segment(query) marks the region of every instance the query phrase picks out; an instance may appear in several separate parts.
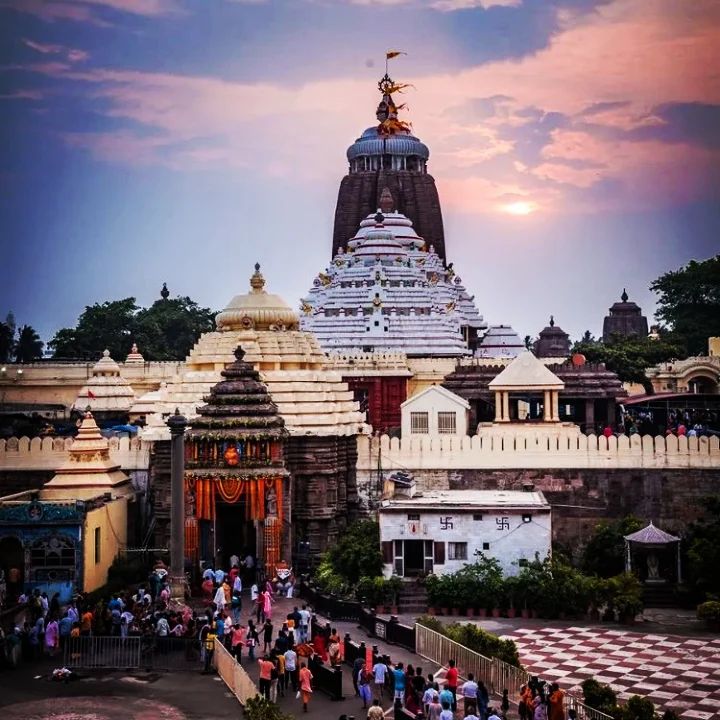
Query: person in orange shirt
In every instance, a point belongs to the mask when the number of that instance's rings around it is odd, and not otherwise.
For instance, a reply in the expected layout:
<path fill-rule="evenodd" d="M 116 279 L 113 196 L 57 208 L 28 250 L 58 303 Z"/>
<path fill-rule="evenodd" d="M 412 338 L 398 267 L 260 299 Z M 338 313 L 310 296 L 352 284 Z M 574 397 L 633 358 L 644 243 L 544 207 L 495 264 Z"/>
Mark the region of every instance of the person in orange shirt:
<path fill-rule="evenodd" d="M 313 691 L 312 684 L 313 675 L 305 663 L 301 663 L 301 667 L 299 673 L 300 690 L 303 704 L 303 712 L 308 712 L 308 705 Z"/>
<path fill-rule="evenodd" d="M 81 636 L 87 636 L 91 635 L 92 626 L 93 618 L 93 613 L 88 607 L 83 613 L 81 617 L 80 628 L 80 632 L 79 630 Z"/>
<path fill-rule="evenodd" d="M 272 673 L 275 667 L 273 663 L 270 660 L 268 655 L 266 655 L 258 661 L 260 669 L 259 682 L 259 688 L 260 694 L 268 700 L 270 700 L 270 694 L 272 677 Z"/>
<path fill-rule="evenodd" d="M 565 692 L 559 688 L 558 683 L 552 683 L 550 687 L 549 702 L 549 720 L 565 720 L 564 703 Z"/>

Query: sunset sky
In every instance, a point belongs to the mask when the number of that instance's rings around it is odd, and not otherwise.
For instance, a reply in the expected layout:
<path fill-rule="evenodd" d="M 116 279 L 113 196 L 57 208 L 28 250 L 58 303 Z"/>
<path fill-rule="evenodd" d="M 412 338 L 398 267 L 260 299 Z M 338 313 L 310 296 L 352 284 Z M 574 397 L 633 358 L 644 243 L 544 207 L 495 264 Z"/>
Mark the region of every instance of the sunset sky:
<path fill-rule="evenodd" d="M 448 256 L 488 322 L 512 324 L 521 336 L 538 333 L 550 316 L 576 339 L 586 328 L 599 335 L 604 314 L 625 287 L 650 317 L 653 309 L 649 283 L 661 273 L 720 250 L 720 2 L 709 0 L 141 0 L 0 0 L 0 239 L 0 316 L 13 309 L 19 323 L 32 323 L 47 341 L 59 327 L 73 325 L 85 304 L 134 295 L 142 305 L 154 301 L 162 285 L 218 310 L 247 286 L 254 262 L 260 261 L 270 289 L 295 307 L 329 261 L 337 188 L 346 170 L 345 149 L 372 123 L 387 48 L 408 53 L 392 61 L 391 75 L 414 86 L 404 96 L 415 134 L 430 147 L 429 170 L 436 179 L 443 208 Z"/>

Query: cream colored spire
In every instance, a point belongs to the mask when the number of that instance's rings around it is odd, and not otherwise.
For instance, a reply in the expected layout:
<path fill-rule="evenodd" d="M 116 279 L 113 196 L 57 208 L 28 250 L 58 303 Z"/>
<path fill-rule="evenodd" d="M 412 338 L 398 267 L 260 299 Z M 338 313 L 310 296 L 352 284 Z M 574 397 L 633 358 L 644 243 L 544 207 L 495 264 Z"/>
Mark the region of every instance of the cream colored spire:
<path fill-rule="evenodd" d="M 79 499 L 87 499 L 108 491 L 116 491 L 120 489 L 123 494 L 129 490 L 128 483 L 129 479 L 120 469 L 119 465 L 111 460 L 108 440 L 101 435 L 98 425 L 90 412 L 86 412 L 69 452 L 69 457 L 43 489 L 43 499 L 49 499 L 61 497 L 67 498 L 69 493 Z"/>
<path fill-rule="evenodd" d="M 83 411 L 88 408 L 95 412 L 124 413 L 128 411 L 134 402 L 135 396 L 132 388 L 127 380 L 120 375 L 120 368 L 110 355 L 110 351 L 106 349 L 101 358 L 93 367 L 92 376 L 81 389 L 74 404 L 73 409 Z"/>
<path fill-rule="evenodd" d="M 125 362 L 127 364 L 137 364 L 144 363 L 144 358 L 140 352 L 139 352 L 137 344 L 133 343 L 130 353 L 127 356 Z"/>

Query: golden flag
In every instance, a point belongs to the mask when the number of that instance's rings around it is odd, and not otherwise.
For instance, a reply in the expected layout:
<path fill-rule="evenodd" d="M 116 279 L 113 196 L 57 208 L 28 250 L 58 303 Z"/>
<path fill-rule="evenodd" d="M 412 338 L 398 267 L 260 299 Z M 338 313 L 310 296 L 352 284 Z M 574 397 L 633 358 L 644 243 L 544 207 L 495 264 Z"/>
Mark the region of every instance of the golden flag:
<path fill-rule="evenodd" d="M 407 55 L 407 53 L 402 51 L 397 51 L 391 50 L 386 52 L 386 59 L 391 59 L 399 56 L 400 55 Z"/>

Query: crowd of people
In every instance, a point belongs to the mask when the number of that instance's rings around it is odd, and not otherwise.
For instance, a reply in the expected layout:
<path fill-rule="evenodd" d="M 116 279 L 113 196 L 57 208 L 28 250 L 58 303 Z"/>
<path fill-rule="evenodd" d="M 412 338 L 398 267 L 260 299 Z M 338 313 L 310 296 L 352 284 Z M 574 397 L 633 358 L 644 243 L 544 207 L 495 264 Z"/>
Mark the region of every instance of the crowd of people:
<path fill-rule="evenodd" d="M 658 418 L 652 410 L 646 409 L 630 409 L 623 414 L 619 432 L 628 436 L 637 434 L 642 436 L 647 435 L 653 436 L 660 434 L 693 437 L 698 437 L 718 435 L 718 421 L 717 414 L 705 408 L 675 408 L 669 410 Z M 606 436 L 616 434 L 611 426 L 607 426 L 603 432 Z"/>

